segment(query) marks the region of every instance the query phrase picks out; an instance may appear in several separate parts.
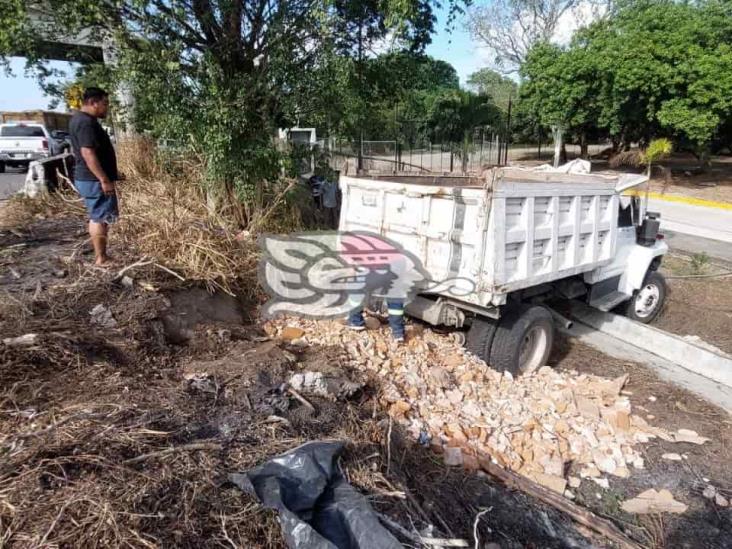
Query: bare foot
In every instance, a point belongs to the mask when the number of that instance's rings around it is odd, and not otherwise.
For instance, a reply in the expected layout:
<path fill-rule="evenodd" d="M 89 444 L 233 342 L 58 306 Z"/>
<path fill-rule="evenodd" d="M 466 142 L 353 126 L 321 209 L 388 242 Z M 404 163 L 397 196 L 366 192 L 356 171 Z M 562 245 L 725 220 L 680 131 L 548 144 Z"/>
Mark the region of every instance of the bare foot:
<path fill-rule="evenodd" d="M 94 264 L 95 266 L 100 267 L 108 267 L 112 266 L 114 262 L 113 261 L 109 256 L 103 256 L 105 257 L 97 258 Z"/>

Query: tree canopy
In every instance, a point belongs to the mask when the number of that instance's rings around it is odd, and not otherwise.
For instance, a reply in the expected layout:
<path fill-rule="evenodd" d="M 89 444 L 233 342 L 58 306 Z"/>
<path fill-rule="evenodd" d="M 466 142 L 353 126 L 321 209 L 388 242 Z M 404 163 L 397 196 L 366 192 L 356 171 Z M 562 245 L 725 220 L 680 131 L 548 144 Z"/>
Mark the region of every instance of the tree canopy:
<path fill-rule="evenodd" d="M 671 136 L 680 144 L 702 154 L 728 125 L 732 112 L 732 3 L 715 0 L 692 3 L 682 3 L 669 0 L 641 0 L 622 4 L 607 17 L 577 32 L 568 48 L 539 43 L 529 53 L 521 71 L 524 82 L 521 90 L 522 108 L 533 113 L 542 125 L 561 124 L 577 137 L 591 132 L 606 134 L 617 143 L 648 142 L 656 136 Z"/>
<path fill-rule="evenodd" d="M 467 82 L 468 87 L 479 94 L 490 96 L 496 105 L 506 113 L 510 99 L 516 99 L 518 94 L 518 85 L 516 81 L 506 77 L 494 70 L 487 68 L 483 68 L 469 75 Z"/>
<path fill-rule="evenodd" d="M 210 182 L 230 195 L 242 198 L 246 204 L 258 193 L 255 186 L 279 177 L 281 165 L 271 138 L 278 127 L 287 127 L 307 119 L 325 127 L 351 131 L 368 117 L 368 106 L 374 90 L 397 89 L 407 77 L 400 75 L 389 82 L 382 74 L 377 82 L 365 82 L 373 65 L 388 63 L 392 70 L 414 58 L 413 66 L 425 71 L 416 77 L 423 82 L 433 69 L 438 81 L 456 82 L 454 71 L 443 63 L 430 64 L 419 54 L 433 33 L 435 0 L 287 0 L 7 0 L 8 7 L 0 12 L 0 60 L 12 55 L 26 55 L 29 65 L 43 74 L 43 39 L 86 33 L 100 38 L 118 61 L 105 76 L 107 86 L 124 85 L 135 96 L 135 109 L 130 115 L 142 131 L 192 144 L 206 160 Z M 387 46 L 392 51 L 409 53 L 408 57 L 378 58 L 374 50 Z M 43 38 L 31 16 L 40 14 L 47 23 Z M 84 82 L 96 69 L 84 69 L 79 76 Z M 450 11 L 459 9 L 459 0 L 449 0 Z"/>

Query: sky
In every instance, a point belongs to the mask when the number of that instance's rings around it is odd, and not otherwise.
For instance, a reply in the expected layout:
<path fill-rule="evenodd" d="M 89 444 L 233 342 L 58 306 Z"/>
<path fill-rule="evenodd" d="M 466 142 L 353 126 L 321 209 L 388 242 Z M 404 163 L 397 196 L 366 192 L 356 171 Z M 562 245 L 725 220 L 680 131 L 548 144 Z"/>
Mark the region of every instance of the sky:
<path fill-rule="evenodd" d="M 490 54 L 472 39 L 465 27 L 464 17 L 459 18 L 450 33 L 445 30 L 448 9 L 446 1 L 445 6 L 436 13 L 438 21 L 435 28 L 436 32 L 432 38 L 432 42 L 426 49 L 426 53 L 431 56 L 448 62 L 456 69 L 462 85 L 465 85 L 469 75 L 478 70 L 490 66 Z"/>
<path fill-rule="evenodd" d="M 24 76 L 25 59 L 21 58 L 11 58 L 10 66 L 14 76 L 10 77 L 0 72 L 0 111 L 46 109 L 51 99 L 43 94 L 35 78 Z M 62 70 L 68 70 L 72 67 L 72 63 L 58 62 L 51 62 L 49 66 Z M 59 107 L 63 111 L 63 106 Z"/>

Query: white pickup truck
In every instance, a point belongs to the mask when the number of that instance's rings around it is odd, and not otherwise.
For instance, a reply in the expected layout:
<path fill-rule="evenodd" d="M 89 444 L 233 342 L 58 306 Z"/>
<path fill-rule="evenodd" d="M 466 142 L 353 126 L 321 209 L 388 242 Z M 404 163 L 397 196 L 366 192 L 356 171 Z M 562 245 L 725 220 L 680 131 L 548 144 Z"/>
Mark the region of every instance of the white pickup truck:
<path fill-rule="evenodd" d="M 546 363 L 554 342 L 554 318 L 562 318 L 543 304 L 550 299 L 581 299 L 601 310 L 622 309 L 630 317 L 646 324 L 655 318 L 663 306 L 666 293 L 665 280 L 657 270 L 668 247 L 658 233 L 659 216 L 644 211 L 640 200 L 621 193 L 646 181 L 644 176 L 599 173 L 579 174 L 541 172 L 512 168 L 495 168 L 484 178 L 445 176 L 340 176 L 343 199 L 339 229 L 343 231 L 368 231 L 386 236 L 418 258 L 433 281 L 454 280 L 454 286 L 464 285 L 464 293 L 452 291 L 422 292 L 406 306 L 408 314 L 435 325 L 467 327 L 466 346 L 493 367 L 516 374 L 529 372 Z"/>
<path fill-rule="evenodd" d="M 0 124 L 0 173 L 4 171 L 6 166 L 13 167 L 28 166 L 30 162 L 65 152 L 70 149 L 70 144 L 67 139 L 67 134 L 59 130 L 49 131 L 44 124 L 32 121 L 19 121 Z"/>

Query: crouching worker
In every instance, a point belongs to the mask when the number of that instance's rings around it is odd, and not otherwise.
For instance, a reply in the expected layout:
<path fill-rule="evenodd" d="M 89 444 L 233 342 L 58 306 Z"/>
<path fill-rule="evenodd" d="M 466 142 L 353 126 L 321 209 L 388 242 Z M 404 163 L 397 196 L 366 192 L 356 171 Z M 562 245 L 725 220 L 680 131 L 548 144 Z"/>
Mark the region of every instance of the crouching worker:
<path fill-rule="evenodd" d="M 427 279 L 427 275 L 418 260 L 411 254 L 384 237 L 363 233 L 346 233 L 341 236 L 340 245 L 340 256 L 346 264 L 357 268 L 359 275 L 355 277 L 358 281 L 357 289 L 349 294 L 349 300 L 353 307 L 348 317 L 348 324 L 351 329 L 358 330 L 366 329 L 362 309 L 371 297 L 384 299 L 387 304 L 389 323 L 394 341 L 399 342 L 405 341 L 404 307 L 419 285 Z"/>
<path fill-rule="evenodd" d="M 404 306 L 404 300 L 392 300 L 390 299 L 386 301 L 388 312 L 388 316 L 389 324 L 394 341 L 401 343 L 405 341 Z M 348 320 L 348 325 L 350 329 L 358 331 L 366 329 L 362 308 L 350 313 Z"/>
<path fill-rule="evenodd" d="M 109 225 L 117 221 L 119 215 L 115 184 L 118 178 L 116 154 L 107 132 L 103 129 L 98 120 L 106 117 L 109 109 L 108 93 L 99 88 L 90 87 L 84 91 L 82 108 L 74 114 L 70 123 L 70 137 L 75 159 L 74 186 L 84 200 L 89 218 L 88 229 L 95 255 L 95 266 L 107 266 L 111 261 L 107 253 L 107 241 Z"/>

